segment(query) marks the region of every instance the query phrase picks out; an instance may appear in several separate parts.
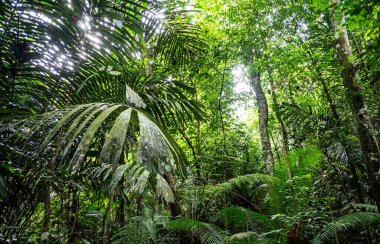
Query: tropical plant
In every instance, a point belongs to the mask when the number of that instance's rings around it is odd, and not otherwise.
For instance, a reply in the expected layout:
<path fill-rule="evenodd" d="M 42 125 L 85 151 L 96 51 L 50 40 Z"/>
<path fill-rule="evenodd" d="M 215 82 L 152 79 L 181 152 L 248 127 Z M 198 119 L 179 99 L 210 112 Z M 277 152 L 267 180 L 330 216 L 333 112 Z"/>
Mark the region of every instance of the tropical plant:
<path fill-rule="evenodd" d="M 379 65 L 380 5 L 372 1 L 356 1 L 204 0 L 185 1 L 181 0 L 116 0 L 42 1 L 4 0 L 0 3 L 0 160 L 0 242 L 82 243 L 275 243 L 342 242 L 379 243 L 380 182 L 379 178 L 380 92 Z"/>
<path fill-rule="evenodd" d="M 174 220 L 169 223 L 169 229 L 173 231 L 179 232 L 183 232 L 188 233 L 192 236 L 199 239 L 202 243 L 223 243 L 224 238 L 222 234 L 219 229 L 215 226 L 209 223 L 202 222 L 192 219 L 177 219 L 179 220 Z"/>
<path fill-rule="evenodd" d="M 313 239 L 312 243 L 324 243 L 328 241 L 333 237 L 337 240 L 337 234 L 355 228 L 359 227 L 363 227 L 363 225 L 375 224 L 380 222 L 380 215 L 376 213 L 366 212 L 358 212 L 354 213 L 350 213 L 342 216 L 327 224 Z"/>
<path fill-rule="evenodd" d="M 174 202 L 174 187 L 171 173 L 177 170 L 184 172 L 184 158 L 179 148 L 159 123 L 169 116 L 171 120 L 185 119 L 184 114 L 177 111 L 186 111 L 186 116 L 200 118 L 200 109 L 185 95 L 184 90 L 191 91 L 190 87 L 176 80 L 168 80 L 171 72 L 165 70 L 166 60 L 176 58 L 182 68 L 202 52 L 204 41 L 197 35 L 195 26 L 185 22 L 185 14 L 158 16 L 157 7 L 146 3 L 125 2 L 115 3 L 94 1 L 56 4 L 48 1 L 39 2 L 38 6 L 11 0 L 2 7 L 4 22 L 2 44 L 10 48 L 2 50 L 2 55 L 10 58 L 2 61 L 4 92 L 12 95 L 1 100 L 7 115 L 1 128 L 4 146 L 12 145 L 23 153 L 17 155 L 4 154 L 2 158 L 10 161 L 10 166 L 22 170 L 23 176 L 14 174 L 6 178 L 4 184 L 19 184 L 21 192 L 34 192 L 33 200 L 14 195 L 13 202 L 7 202 L 1 209 L 6 238 L 15 234 L 14 229 L 6 227 L 14 225 L 21 227 L 23 221 L 25 227 L 17 229 L 17 235 L 23 233 L 29 224 L 29 220 L 10 217 L 22 210 L 13 207 L 20 206 L 31 215 L 41 201 L 45 199 L 45 213 L 43 229 L 48 228 L 50 215 L 50 197 L 56 190 L 52 185 L 57 177 L 69 178 L 76 182 L 86 179 L 85 170 L 98 166 L 97 174 L 105 180 L 112 174 L 109 208 L 113 203 L 115 186 L 123 179 L 129 176 L 133 187 L 138 192 L 143 191 L 150 172 L 156 175 L 157 193 L 169 202 Z M 146 42 L 152 48 L 157 60 L 152 74 L 145 74 L 151 64 L 138 56 L 147 52 Z M 28 181 L 41 181 L 38 187 L 30 190 Z M 138 167 L 136 174 L 123 174 L 131 167 Z M 139 166 L 124 164 L 128 161 L 142 163 L 143 172 Z M 107 230 L 108 209 L 106 210 L 104 222 Z M 36 110 L 28 112 L 22 112 L 29 107 Z M 138 187 L 132 184 L 138 179 Z M 145 43 L 141 43 L 141 37 L 145 38 Z M 105 146 L 98 147 L 101 141 Z M 42 194 L 36 194 L 45 188 Z"/>

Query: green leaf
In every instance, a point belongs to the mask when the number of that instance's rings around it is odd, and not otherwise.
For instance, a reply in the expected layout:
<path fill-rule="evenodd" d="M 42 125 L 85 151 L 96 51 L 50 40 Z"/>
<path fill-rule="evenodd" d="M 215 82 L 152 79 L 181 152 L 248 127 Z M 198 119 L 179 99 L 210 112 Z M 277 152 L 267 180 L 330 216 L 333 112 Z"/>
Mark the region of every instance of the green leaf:
<path fill-rule="evenodd" d="M 332 222 L 328 224 L 316 235 L 312 241 L 313 244 L 322 244 L 328 242 L 333 236 L 334 238 L 335 233 L 340 233 L 349 230 L 353 228 L 362 227 L 368 224 L 380 223 L 380 214 L 376 213 L 366 212 L 358 212 L 354 213 L 350 213 L 346 215 L 340 217 L 336 219 Z"/>
<path fill-rule="evenodd" d="M 131 118 L 132 108 L 130 108 L 120 113 L 120 114 L 115 121 L 113 126 L 109 132 L 101 151 L 99 160 L 99 164 L 106 163 L 110 160 L 111 164 L 117 164 L 123 147 L 130 119 Z"/>
<path fill-rule="evenodd" d="M 87 129 L 80 142 L 80 143 L 77 148 L 71 161 L 71 165 L 75 165 L 74 173 L 79 171 L 81 166 L 81 162 L 82 162 L 91 143 L 93 137 L 103 121 L 114 111 L 122 105 L 115 105 L 113 106 L 108 108 L 101 113 L 90 125 Z"/>

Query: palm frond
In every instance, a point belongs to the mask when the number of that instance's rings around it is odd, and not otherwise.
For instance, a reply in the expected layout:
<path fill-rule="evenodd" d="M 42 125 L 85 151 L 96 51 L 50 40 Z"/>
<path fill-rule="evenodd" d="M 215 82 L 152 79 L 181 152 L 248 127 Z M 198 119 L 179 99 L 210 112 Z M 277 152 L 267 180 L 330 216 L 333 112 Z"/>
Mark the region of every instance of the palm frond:
<path fill-rule="evenodd" d="M 70 160 L 69 167 L 75 166 L 74 172 L 79 172 L 83 167 L 82 163 L 88 156 L 89 150 L 94 143 L 100 139 L 104 141 L 103 145 L 98 155 L 95 156 L 100 164 L 108 162 L 118 162 L 123 145 L 130 142 L 126 139 L 127 129 L 130 128 L 130 136 L 138 135 L 139 139 L 139 146 L 136 150 L 139 162 L 148 170 L 162 175 L 168 172 L 177 171 L 184 175 L 185 170 L 183 153 L 177 144 L 171 139 L 169 134 L 165 132 L 163 128 L 148 115 L 143 112 L 121 104 L 88 104 L 75 106 L 47 116 L 53 124 L 49 124 L 52 128 L 43 128 L 48 131 L 47 136 L 40 138 L 41 134 L 34 135 L 37 141 L 43 139 L 43 142 L 38 149 L 38 155 L 43 153 L 48 154 L 52 152 L 51 144 L 62 145 L 53 150 L 63 160 L 75 149 Z M 13 133 L 24 135 L 24 139 L 31 139 L 27 132 L 33 128 L 28 128 L 23 123 L 23 127 L 14 126 L 19 129 Z M 60 163 L 65 166 L 65 160 Z M 134 126 L 127 126 L 132 123 Z M 104 128 L 107 133 L 103 133 Z M 135 128 L 138 124 L 139 129 Z M 35 150 L 33 147 L 29 150 Z M 86 168 L 91 165 L 85 165 Z M 60 131 L 65 133 L 58 133 Z"/>
<path fill-rule="evenodd" d="M 380 214 L 367 212 L 358 212 L 354 213 L 351 213 L 340 217 L 336 219 L 332 222 L 328 224 L 314 237 L 312 243 L 317 244 L 322 244 L 330 240 L 336 233 L 343 232 L 349 230 L 353 228 L 361 227 L 368 224 L 380 223 Z"/>
<path fill-rule="evenodd" d="M 70 166 L 75 166 L 74 172 L 78 172 L 80 170 L 81 166 L 81 162 L 83 161 L 92 141 L 93 138 L 96 132 L 99 128 L 101 124 L 110 114 L 121 106 L 122 105 L 115 105 L 109 107 L 102 112 L 90 125 L 87 129 L 82 137 L 80 142 L 76 150 L 70 163 Z M 104 146 L 108 147 L 108 144 Z M 106 148 L 105 150 L 101 152 L 103 152 L 107 150 Z"/>
<path fill-rule="evenodd" d="M 152 9 L 148 11 L 150 16 L 149 20 L 144 22 L 145 36 L 145 42 L 150 43 L 156 43 L 153 48 L 153 54 L 167 66 L 172 66 L 181 68 L 200 57 L 200 55 L 204 54 L 207 46 L 206 40 L 203 38 L 199 28 L 189 20 L 189 11 L 183 10 L 169 11 L 171 9 L 163 11 L 159 9 Z"/>
<path fill-rule="evenodd" d="M 173 192 L 166 180 L 159 174 L 156 174 L 147 170 L 143 167 L 139 166 L 135 163 L 131 162 L 126 162 L 128 163 L 119 165 L 115 169 L 115 165 L 113 164 L 104 163 L 97 167 L 94 167 L 86 171 L 86 172 L 95 177 L 101 179 L 102 182 L 106 182 L 109 181 L 109 188 L 114 189 L 118 186 L 123 182 L 123 187 L 126 191 L 137 194 L 142 194 L 149 187 L 151 189 L 155 189 L 157 196 L 163 198 L 166 202 L 171 203 L 175 201 L 175 197 Z"/>
<path fill-rule="evenodd" d="M 110 160 L 111 164 L 117 164 L 120 156 L 122 152 L 122 150 L 126 136 L 127 130 L 131 116 L 132 110 L 131 108 L 122 112 L 116 119 L 112 128 L 109 132 L 101 152 L 100 153 L 99 164 L 106 162 Z"/>
<path fill-rule="evenodd" d="M 173 192 L 170 187 L 168 183 L 161 175 L 157 174 L 157 181 L 156 190 L 158 197 L 162 197 L 167 202 L 171 203 L 175 201 L 175 197 Z"/>
<path fill-rule="evenodd" d="M 130 54 L 137 50 L 138 44 L 133 33 L 141 33 L 141 13 L 145 7 L 134 1 L 123 1 L 121 5 L 106 1 L 77 1 L 70 3 L 63 1 L 58 2 L 49 0 L 39 1 L 36 6 L 28 1 L 18 1 L 12 0 L 3 2 L 1 9 L 4 13 L 0 18 L 2 24 L 0 43 L 3 48 L 0 52 L 1 57 L 0 66 L 1 90 L 10 96 L 0 97 L 0 104 L 12 107 L 28 108 L 33 107 L 38 110 L 46 110 L 46 104 L 62 107 L 66 103 L 68 95 L 74 90 L 82 88 L 87 78 L 98 74 L 98 68 L 108 64 L 118 64 L 118 58 L 128 59 L 132 58 Z"/>

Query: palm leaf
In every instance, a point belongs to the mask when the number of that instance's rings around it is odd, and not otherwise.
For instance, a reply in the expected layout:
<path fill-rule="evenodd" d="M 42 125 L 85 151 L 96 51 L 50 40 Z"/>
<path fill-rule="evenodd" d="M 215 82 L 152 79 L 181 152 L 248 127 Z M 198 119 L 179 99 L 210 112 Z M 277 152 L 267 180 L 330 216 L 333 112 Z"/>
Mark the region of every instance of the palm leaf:
<path fill-rule="evenodd" d="M 104 142 L 101 150 L 95 157 L 99 159 L 98 163 L 103 164 L 109 161 L 117 163 L 120 156 L 122 147 L 126 143 L 132 143 L 132 141 L 125 140 L 128 126 L 132 120 L 140 128 L 136 131 L 135 125 L 131 130 L 131 137 L 139 136 L 139 146 L 137 149 L 139 163 L 148 170 L 162 175 L 168 172 L 178 171 L 181 175 L 185 173 L 185 158 L 180 148 L 163 128 L 148 115 L 141 111 L 119 104 L 116 105 L 100 103 L 96 104 L 90 104 L 80 105 L 55 113 L 48 113 L 47 117 L 52 124 L 48 124 L 53 128 L 44 128 L 43 130 L 49 131 L 37 151 L 41 154 L 44 151 L 46 155 L 52 152 L 46 149 L 54 142 L 58 144 L 62 143 L 62 146 L 53 151 L 63 160 L 68 156 L 73 148 L 75 150 L 70 161 L 69 167 L 75 166 L 75 172 L 79 172 L 91 146 L 96 138 L 96 140 L 103 138 Z M 20 125 L 15 122 L 14 127 L 19 129 L 13 132 L 14 134 L 21 132 L 30 130 L 24 122 Z M 102 130 L 106 129 L 107 133 L 99 133 L 102 125 Z M 39 133 L 34 135 L 37 140 L 42 135 Z M 62 136 L 57 136 L 59 130 L 63 131 Z M 30 141 L 30 135 L 23 138 Z M 40 117 L 36 115 L 36 120 Z M 45 125 L 41 125 L 40 129 Z M 73 143 L 75 139 L 77 142 Z M 29 150 L 36 150 L 32 148 Z"/>
<path fill-rule="evenodd" d="M 79 171 L 81 164 L 83 160 L 95 134 L 98 129 L 103 121 L 114 111 L 122 105 L 115 105 L 110 107 L 109 107 L 102 112 L 91 124 L 86 131 L 81 140 L 81 141 L 76 150 L 71 161 L 71 165 L 75 165 L 74 173 L 75 172 Z"/>
<path fill-rule="evenodd" d="M 158 197 L 164 197 L 162 198 L 166 200 L 165 201 L 170 203 L 175 201 L 175 197 L 174 194 L 166 180 L 161 176 L 162 175 L 157 174 L 157 181 L 156 190 Z"/>
<path fill-rule="evenodd" d="M 380 214 L 367 212 L 358 212 L 354 213 L 350 213 L 340 217 L 336 219 L 332 222 L 328 224 L 316 235 L 312 241 L 312 243 L 317 244 L 322 244 L 328 241 L 337 233 L 347 231 L 353 228 L 361 227 L 368 224 L 380 223 Z"/>
<path fill-rule="evenodd" d="M 101 164 L 110 160 L 112 164 L 117 164 L 123 148 L 124 142 L 126 136 L 127 130 L 131 116 L 132 109 L 131 108 L 124 111 L 119 115 L 115 121 L 113 126 L 108 135 L 99 156 L 100 157 L 99 162 Z"/>

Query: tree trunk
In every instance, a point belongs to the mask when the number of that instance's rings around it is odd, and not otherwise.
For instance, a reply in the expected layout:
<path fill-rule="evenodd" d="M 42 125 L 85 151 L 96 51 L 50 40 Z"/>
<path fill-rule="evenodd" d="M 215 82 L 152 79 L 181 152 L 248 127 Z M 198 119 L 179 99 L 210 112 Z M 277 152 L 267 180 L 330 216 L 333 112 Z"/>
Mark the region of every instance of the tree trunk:
<path fill-rule="evenodd" d="M 51 198 L 50 193 L 51 195 L 51 183 L 49 180 L 47 188 L 47 193 L 44 204 L 44 217 L 42 227 L 42 233 L 46 232 L 49 230 L 49 226 L 51 214 L 51 205 L 50 207 Z M 44 239 L 43 241 L 41 237 L 39 243 L 44 243 Z"/>
<path fill-rule="evenodd" d="M 125 204 L 124 200 L 122 196 L 125 191 L 125 186 L 124 188 L 125 182 L 123 177 L 120 181 L 120 193 L 121 191 L 120 201 L 119 205 L 116 211 L 116 216 L 115 221 L 116 223 L 122 225 L 120 226 L 124 226 L 126 222 L 125 219 Z M 122 155 L 121 158 L 124 158 L 124 153 L 120 154 Z M 122 162 L 124 163 L 124 159 Z"/>
<path fill-rule="evenodd" d="M 108 205 L 106 211 L 104 215 L 103 222 L 102 239 L 102 244 L 108 243 L 108 239 L 109 229 L 108 224 L 109 226 L 109 220 L 113 203 L 113 202 L 115 195 L 115 190 L 112 190 L 111 194 L 110 195 Z"/>
<path fill-rule="evenodd" d="M 360 203 L 364 203 L 364 199 L 359 182 L 359 181 L 356 168 L 354 164 L 350 147 L 342 136 L 340 131 L 339 131 L 338 132 L 338 136 L 339 140 L 343 146 L 348 160 L 348 164 L 353 178 L 354 187 L 356 188 L 358 194 L 358 198 Z M 342 122 L 335 105 L 333 101 L 327 85 L 324 79 L 323 78 L 318 66 L 317 62 L 313 61 L 314 65 L 318 68 L 316 70 L 317 74 L 316 74 L 322 84 L 323 90 L 327 99 L 329 103 L 330 108 L 336 121 L 336 124 L 338 128 L 342 125 Z M 312 57 L 311 54 L 310 57 Z"/>
<path fill-rule="evenodd" d="M 266 98 L 261 86 L 260 77 L 260 73 L 250 73 L 251 85 L 255 94 L 255 99 L 258 107 L 259 113 L 259 126 L 261 142 L 263 152 L 263 156 L 266 164 L 266 169 L 268 173 L 273 173 L 274 165 L 274 159 L 273 154 L 271 149 L 271 145 L 269 137 L 268 126 L 268 107 Z"/>
<path fill-rule="evenodd" d="M 352 59 L 352 53 L 346 29 L 344 26 L 338 24 L 338 16 L 332 11 L 332 25 L 335 32 L 336 50 L 338 54 L 339 62 L 342 68 L 343 85 L 344 85 L 347 99 L 351 107 L 352 112 L 355 119 L 356 127 L 361 146 L 366 164 L 367 171 L 373 196 L 373 197 L 380 212 L 380 180 L 379 171 L 380 167 L 379 160 L 380 156 L 378 143 L 374 133 L 370 118 L 365 104 L 364 97 L 361 92 L 361 88 L 359 82 L 358 83 L 359 78 L 357 70 Z"/>
<path fill-rule="evenodd" d="M 72 198 L 72 202 L 71 209 L 69 215 L 69 228 L 70 232 L 67 243 L 75 243 L 78 241 L 79 237 L 78 233 L 77 232 L 77 222 L 79 207 L 79 200 L 77 196 L 78 193 L 74 187 L 73 189 Z"/>
<path fill-rule="evenodd" d="M 197 121 L 197 126 L 196 143 L 197 152 L 196 155 L 196 161 L 195 165 L 197 178 L 196 183 L 196 184 L 200 184 L 202 180 L 201 171 L 201 153 L 200 132 L 200 121 Z"/>
<path fill-rule="evenodd" d="M 181 209 L 179 204 L 177 200 L 174 183 L 173 178 L 171 173 L 165 173 L 163 176 L 165 180 L 166 180 L 170 187 L 173 193 L 174 197 L 174 202 L 170 203 L 169 202 L 169 206 L 171 211 L 172 218 L 175 218 L 181 215 Z"/>

